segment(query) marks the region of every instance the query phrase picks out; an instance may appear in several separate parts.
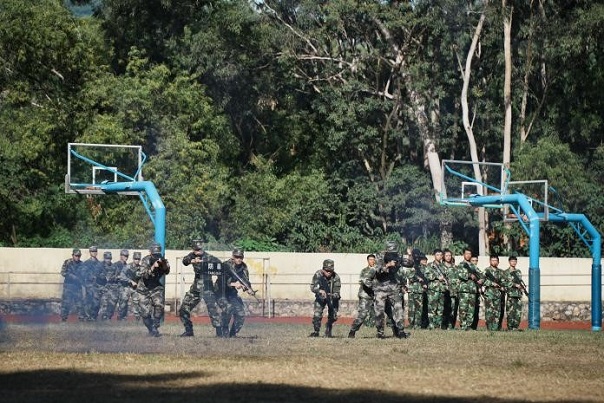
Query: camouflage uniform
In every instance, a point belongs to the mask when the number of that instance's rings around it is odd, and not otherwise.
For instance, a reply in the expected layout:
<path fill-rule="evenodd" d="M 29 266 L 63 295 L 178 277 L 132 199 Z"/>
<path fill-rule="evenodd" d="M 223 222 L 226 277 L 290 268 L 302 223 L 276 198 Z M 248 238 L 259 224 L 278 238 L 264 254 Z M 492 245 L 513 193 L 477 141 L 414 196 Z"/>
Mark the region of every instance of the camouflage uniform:
<path fill-rule="evenodd" d="M 206 273 L 209 266 L 219 267 L 222 263 L 219 259 L 203 251 L 201 241 L 194 245 L 195 250 L 191 252 L 182 259 L 183 265 L 188 266 L 192 263 L 195 275 L 195 278 L 189 290 L 184 297 L 179 312 L 179 316 L 184 326 L 185 331 L 181 336 L 185 337 L 189 336 L 193 336 L 193 325 L 190 318 L 192 310 L 198 305 L 202 297 L 205 302 L 212 326 L 216 329 L 216 336 L 222 336 L 221 319 L 218 308 L 217 299 L 215 292 L 211 274 Z"/>
<path fill-rule="evenodd" d="M 96 257 L 97 247 L 94 246 L 89 248 L 91 256 L 88 260 L 83 263 L 83 273 L 85 293 L 85 297 L 84 310 L 87 321 L 95 321 L 98 316 L 103 289 L 106 282 L 106 279 L 104 275 L 104 265 Z"/>
<path fill-rule="evenodd" d="M 522 297 L 524 292 L 526 292 L 522 284 L 522 274 L 520 270 L 516 268 L 514 263 L 513 267 L 512 264 L 508 269 L 503 271 L 502 276 L 503 284 L 507 291 L 507 298 L 505 303 L 505 307 L 507 314 L 507 330 L 518 330 L 521 321 L 522 313 Z M 510 263 L 516 258 L 510 257 Z"/>
<path fill-rule="evenodd" d="M 501 330 L 501 323 L 503 318 L 504 300 L 505 295 L 503 285 L 503 271 L 496 266 L 493 266 L 494 262 L 494 257 L 491 257 L 491 266 L 487 267 L 484 272 L 485 274 L 484 284 L 485 290 L 484 294 L 485 312 L 485 320 L 487 329 L 491 331 L 496 331 Z"/>
<path fill-rule="evenodd" d="M 425 284 L 424 277 L 425 267 L 416 262 L 415 267 L 405 270 L 405 277 L 407 278 L 408 288 L 408 318 L 410 327 L 416 329 L 422 327 L 422 316 L 424 309 L 424 299 L 427 285 Z"/>
<path fill-rule="evenodd" d="M 125 319 L 128 313 L 128 299 L 131 299 L 132 303 L 131 305 L 134 317 L 139 321 L 141 317 L 140 312 L 140 293 L 137 291 L 139 279 L 136 274 L 142 266 L 140 263 L 141 252 L 134 252 L 133 257 L 133 262 L 124 266 L 120 274 L 119 278 L 122 289 L 121 299 L 127 303 L 121 305 L 118 314 L 118 319 Z"/>
<path fill-rule="evenodd" d="M 330 259 L 323 260 L 323 268 L 314 274 L 310 285 L 310 289 L 315 295 L 313 318 L 312 322 L 314 330 L 309 336 L 314 337 L 319 336 L 320 329 L 324 310 L 327 305 L 328 311 L 328 315 L 325 333 L 325 337 L 332 337 L 332 327 L 338 318 L 338 313 L 340 296 L 341 282 L 339 275 L 334 270 L 334 262 Z"/>
<path fill-rule="evenodd" d="M 374 304 L 377 334 L 377 338 L 385 338 L 384 331 L 384 323 L 387 315 L 390 319 L 395 337 L 405 338 L 409 335 L 404 332 L 403 289 L 406 282 L 403 271 L 398 264 L 400 258 L 397 252 L 385 252 L 382 265 L 372 269 L 363 283 L 366 286 L 371 285 L 374 292 Z"/>
<path fill-rule="evenodd" d="M 235 337 L 244 325 L 245 317 L 245 308 L 242 300 L 238 294 L 238 287 L 230 285 L 236 283 L 243 285 L 244 291 L 252 292 L 252 290 L 244 285 L 250 285 L 248 268 L 244 262 L 238 259 L 243 257 L 243 251 L 236 249 L 233 252 L 233 258 L 223 262 L 224 275 L 217 279 L 216 283 L 217 295 L 221 296 L 218 302 L 222 309 L 221 314 L 222 337 Z M 233 316 L 233 323 L 229 330 L 231 318 Z M 239 281 L 238 277 L 243 280 L 243 284 Z"/>
<path fill-rule="evenodd" d="M 370 278 L 372 271 L 375 266 L 370 265 L 362 269 L 360 275 L 360 284 L 358 294 L 359 301 L 357 311 L 357 316 L 350 328 L 349 337 L 352 338 L 355 336 L 355 332 L 359 330 L 363 323 L 365 323 L 370 313 L 374 313 L 373 298 L 374 300 L 374 292 L 372 288 L 372 284 Z"/>
<path fill-rule="evenodd" d="M 111 252 L 105 252 L 104 257 L 104 273 L 106 282 L 103 288 L 99 312 L 102 320 L 110 320 L 114 314 L 116 306 L 119 300 L 121 290 L 121 286 L 119 279 L 122 267 L 112 263 L 112 257 Z"/>
<path fill-rule="evenodd" d="M 440 329 L 443 322 L 443 316 L 445 297 L 445 293 L 448 289 L 448 284 L 446 276 L 446 270 L 442 261 L 437 261 L 435 260 L 426 267 L 425 275 L 428 281 L 427 297 L 428 305 L 428 329 Z"/>
<path fill-rule="evenodd" d="M 140 294 L 141 298 L 140 303 L 141 317 L 148 331 L 150 336 L 156 337 L 160 336 L 158 329 L 160 325 L 163 314 L 165 303 L 165 292 L 162 278 L 170 272 L 170 267 L 167 261 L 163 259 L 161 253 L 153 253 L 147 261 L 148 263 L 141 265 L 136 274 L 136 278 L 139 279 L 137 290 Z"/>
<path fill-rule="evenodd" d="M 82 263 L 80 259 L 81 253 L 79 249 L 73 249 L 72 258 L 64 261 L 61 270 L 61 274 L 64 278 L 61 307 L 61 320 L 66 321 L 71 310 L 75 307 L 79 320 L 85 320 L 83 308 L 82 268 Z"/>
<path fill-rule="evenodd" d="M 450 261 L 444 260 L 443 262 L 443 266 L 448 282 L 448 288 L 445 292 L 445 298 L 443 318 L 443 328 L 447 329 L 451 329 L 455 328 L 458 309 L 458 303 L 459 281 L 457 273 L 457 268 L 453 262 L 451 251 L 445 249 L 444 253 L 445 259 L 449 253 L 451 257 Z"/>
<path fill-rule="evenodd" d="M 474 322 L 474 318 L 478 301 L 478 297 L 480 290 L 479 288 L 482 284 L 483 275 L 478 268 L 467 260 L 465 260 L 458 266 L 457 273 L 457 277 L 459 281 L 459 316 L 460 328 L 463 330 L 470 330 Z M 466 268 L 466 265 L 475 270 L 477 277 L 472 275 L 470 271 Z"/>

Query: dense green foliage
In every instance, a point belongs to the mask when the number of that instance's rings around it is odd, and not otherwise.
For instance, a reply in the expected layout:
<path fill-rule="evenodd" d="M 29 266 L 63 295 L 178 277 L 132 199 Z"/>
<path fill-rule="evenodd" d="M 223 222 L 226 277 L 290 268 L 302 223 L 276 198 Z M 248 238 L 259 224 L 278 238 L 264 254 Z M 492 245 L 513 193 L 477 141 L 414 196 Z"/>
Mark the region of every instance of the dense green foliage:
<path fill-rule="evenodd" d="M 139 200 L 120 196 L 80 196 L 63 194 L 67 142 L 141 144 L 149 158 L 143 174 L 157 186 L 167 208 L 167 247 L 187 248 L 191 238 L 205 238 L 218 245 L 238 244 L 254 250 L 365 252 L 378 249 L 387 238 L 428 250 L 437 246 L 476 246 L 478 230 L 474 210 L 441 207 L 435 200 L 431 176 L 426 164 L 427 139 L 432 140 L 441 159 L 470 159 L 469 146 L 460 117 L 461 69 L 480 13 L 485 12 L 486 22 L 473 63 L 469 100 L 479 156 L 484 161 L 501 162 L 503 146 L 503 12 L 512 12 L 513 111 L 512 174 L 515 180 L 546 179 L 555 187 L 567 211 L 585 213 L 602 233 L 604 229 L 604 146 L 602 142 L 604 99 L 604 5 L 588 1 L 522 2 L 505 11 L 499 3 L 421 0 L 409 2 L 335 0 L 331 1 L 206 1 L 128 0 L 79 1 L 41 0 L 24 5 L 18 0 L 1 0 L 0 7 L 0 181 L 0 246 L 83 246 L 92 242 L 108 246 L 144 247 L 152 238 L 152 227 Z M 588 253 L 570 227 L 549 224 L 543 229 L 542 252 L 547 255 L 580 256 Z M 493 235 L 492 252 L 526 254 L 526 236 L 518 226 L 502 225 L 494 210 L 488 231 Z M 441 245 L 442 228 L 452 231 L 453 244 Z"/>

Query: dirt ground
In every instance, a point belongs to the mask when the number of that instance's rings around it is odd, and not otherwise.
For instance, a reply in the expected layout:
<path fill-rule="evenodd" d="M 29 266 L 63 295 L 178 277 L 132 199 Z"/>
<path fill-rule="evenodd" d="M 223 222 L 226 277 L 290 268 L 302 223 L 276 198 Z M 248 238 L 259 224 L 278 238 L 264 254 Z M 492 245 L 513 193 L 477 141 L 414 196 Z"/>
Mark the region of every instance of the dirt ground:
<path fill-rule="evenodd" d="M 28 315 L 0 315 L 0 321 L 4 321 L 7 323 L 59 323 L 61 318 L 57 315 L 46 315 L 42 316 Z M 540 326 L 540 330 L 591 330 L 591 323 L 584 321 L 541 321 Z M 246 322 L 257 323 L 307 324 L 311 324 L 311 317 L 277 317 L 269 318 L 252 316 L 246 318 Z M 194 324 L 208 324 L 210 319 L 206 316 L 198 316 L 192 318 Z M 167 314 L 165 320 L 169 323 L 179 323 L 179 318 L 173 314 Z M 338 319 L 338 324 L 350 325 L 355 318 L 344 317 Z M 520 329 L 528 329 L 528 321 L 522 321 Z M 77 321 L 77 318 L 71 316 L 68 321 L 73 322 Z M 479 327 L 485 327 L 484 321 L 479 321 Z"/>

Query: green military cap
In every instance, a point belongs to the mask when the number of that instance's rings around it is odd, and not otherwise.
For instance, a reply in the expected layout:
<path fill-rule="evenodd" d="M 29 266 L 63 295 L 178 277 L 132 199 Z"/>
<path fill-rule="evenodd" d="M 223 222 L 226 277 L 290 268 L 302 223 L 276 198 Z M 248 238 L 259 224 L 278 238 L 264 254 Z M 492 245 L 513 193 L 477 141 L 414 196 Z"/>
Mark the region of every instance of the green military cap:
<path fill-rule="evenodd" d="M 76 248 L 75 247 L 72 251 L 72 255 L 75 256 L 81 256 L 81 254 L 82 254 L 80 249 Z"/>
<path fill-rule="evenodd" d="M 129 255 L 129 251 L 126 249 L 122 249 L 120 252 L 120 256 L 124 256 L 128 257 Z"/>
<path fill-rule="evenodd" d="M 242 249 L 238 248 L 235 248 L 232 253 L 233 258 L 234 257 L 238 257 L 242 258 L 244 257 L 244 253 Z"/>
<path fill-rule="evenodd" d="M 109 251 L 107 251 L 103 253 L 103 258 L 106 259 L 112 259 L 112 253 Z"/>
<path fill-rule="evenodd" d="M 141 252 L 134 252 L 133 255 L 133 259 L 136 260 L 140 260 L 141 258 Z"/>
<path fill-rule="evenodd" d="M 330 259 L 325 259 L 323 262 L 323 269 L 327 271 L 333 272 L 334 270 L 334 261 Z"/>
<path fill-rule="evenodd" d="M 98 250 L 97 246 L 90 246 L 89 248 L 89 252 L 97 252 Z"/>

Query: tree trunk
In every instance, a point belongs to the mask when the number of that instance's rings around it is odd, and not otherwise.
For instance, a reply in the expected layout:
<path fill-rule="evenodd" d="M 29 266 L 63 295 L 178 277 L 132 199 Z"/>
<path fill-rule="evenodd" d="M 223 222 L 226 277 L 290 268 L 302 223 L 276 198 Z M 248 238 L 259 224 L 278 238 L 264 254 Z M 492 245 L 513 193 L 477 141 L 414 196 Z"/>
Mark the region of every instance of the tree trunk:
<path fill-rule="evenodd" d="M 477 147 L 471 123 L 470 124 L 468 101 L 468 94 L 471 72 L 472 59 L 476 49 L 484 22 L 486 17 L 483 10 L 473 36 L 471 45 L 467 55 L 465 66 L 463 73 L 463 84 L 461 98 L 463 124 L 468 138 L 471 158 L 472 162 L 479 162 L 478 158 Z M 486 231 L 485 208 L 478 208 L 479 234 L 479 255 L 485 255 L 486 251 Z M 477 182 L 482 182 L 480 169 L 478 164 L 473 164 L 473 169 L 474 177 Z M 485 6 L 489 2 L 485 1 Z"/>

